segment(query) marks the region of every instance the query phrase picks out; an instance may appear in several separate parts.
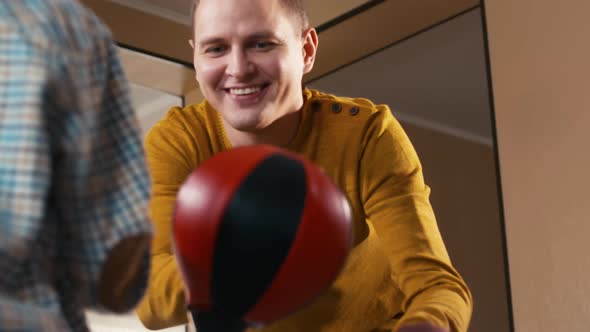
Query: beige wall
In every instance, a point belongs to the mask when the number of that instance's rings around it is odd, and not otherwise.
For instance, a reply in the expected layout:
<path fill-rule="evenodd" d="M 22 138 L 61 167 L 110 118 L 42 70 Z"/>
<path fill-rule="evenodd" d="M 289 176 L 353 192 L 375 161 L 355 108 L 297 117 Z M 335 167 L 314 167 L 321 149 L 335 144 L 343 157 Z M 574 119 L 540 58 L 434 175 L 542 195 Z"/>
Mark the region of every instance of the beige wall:
<path fill-rule="evenodd" d="M 590 44 L 588 40 L 590 4 L 587 0 L 495 0 L 485 2 L 489 35 L 491 66 L 506 224 L 510 273 L 516 331 L 554 332 L 558 331 L 590 331 L 590 207 L 588 203 L 590 183 L 590 133 Z"/>
<path fill-rule="evenodd" d="M 423 165 L 425 180 L 432 190 L 431 201 L 436 214 L 439 227 L 454 265 L 462 275 L 473 292 L 474 300 L 474 311 L 469 331 L 474 332 L 506 332 L 510 331 L 504 260 L 497 191 L 497 182 L 493 148 L 402 122 L 403 126 L 414 145 Z"/>

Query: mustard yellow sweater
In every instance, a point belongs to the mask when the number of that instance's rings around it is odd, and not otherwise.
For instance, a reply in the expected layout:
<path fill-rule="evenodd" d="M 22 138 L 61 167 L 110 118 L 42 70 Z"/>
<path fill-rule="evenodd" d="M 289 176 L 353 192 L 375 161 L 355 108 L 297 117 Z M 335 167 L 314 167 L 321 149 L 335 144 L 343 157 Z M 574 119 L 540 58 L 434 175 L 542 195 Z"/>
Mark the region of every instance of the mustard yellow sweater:
<path fill-rule="evenodd" d="M 353 210 L 356 241 L 345 268 L 331 288 L 309 306 L 261 330 L 267 332 L 331 331 L 336 332 L 395 331 L 404 324 L 426 321 L 453 331 L 466 331 L 471 317 L 472 301 L 470 290 L 452 265 L 440 235 L 429 199 L 430 188 L 425 185 L 419 160 L 412 145 L 399 123 L 395 120 L 387 106 L 374 104 L 365 99 L 342 98 L 312 90 L 304 90 L 305 103 L 301 111 L 301 123 L 295 138 L 287 148 L 302 154 L 325 169 L 327 173 L 346 194 Z M 153 185 L 150 211 L 156 230 L 153 246 L 152 269 L 147 293 L 137 309 L 138 316 L 148 328 L 157 329 L 186 323 L 186 307 L 182 281 L 171 250 L 171 217 L 177 191 L 187 175 L 202 162 L 220 151 L 231 148 L 217 112 L 205 101 L 185 108 L 172 108 L 162 120 L 155 125 L 146 138 L 146 148 Z"/>

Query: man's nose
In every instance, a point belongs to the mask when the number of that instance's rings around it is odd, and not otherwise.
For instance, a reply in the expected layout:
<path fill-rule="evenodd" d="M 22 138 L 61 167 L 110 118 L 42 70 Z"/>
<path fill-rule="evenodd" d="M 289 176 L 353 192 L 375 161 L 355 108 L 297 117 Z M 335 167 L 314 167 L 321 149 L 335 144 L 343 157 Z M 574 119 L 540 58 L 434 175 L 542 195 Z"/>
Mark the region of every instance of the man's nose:
<path fill-rule="evenodd" d="M 226 69 L 226 73 L 231 76 L 237 78 L 244 78 L 250 75 L 254 72 L 254 66 L 248 57 L 248 54 L 243 50 L 233 50 L 230 55 L 228 64 Z"/>

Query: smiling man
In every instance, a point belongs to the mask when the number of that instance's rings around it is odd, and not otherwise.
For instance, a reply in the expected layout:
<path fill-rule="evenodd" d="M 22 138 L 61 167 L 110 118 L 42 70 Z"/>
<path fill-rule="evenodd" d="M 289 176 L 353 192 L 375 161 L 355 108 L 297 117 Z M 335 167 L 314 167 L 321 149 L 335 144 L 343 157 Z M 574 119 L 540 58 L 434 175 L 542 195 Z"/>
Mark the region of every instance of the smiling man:
<path fill-rule="evenodd" d="M 147 327 L 155 329 L 186 323 L 186 306 L 184 288 L 172 251 L 171 218 L 178 189 L 190 172 L 201 163 L 221 151 L 244 145 L 270 144 L 299 153 L 321 166 L 331 178 L 346 194 L 354 215 L 355 242 L 345 269 L 330 289 L 303 309 L 259 330 L 264 331 L 420 331 L 466 331 L 471 317 L 472 299 L 468 287 L 452 265 L 439 232 L 429 199 L 430 189 L 424 182 L 420 162 L 409 139 L 386 105 L 376 105 L 367 99 L 340 97 L 302 87 L 303 76 L 313 68 L 319 37 L 309 25 L 301 0 L 200 0 L 193 4 L 193 47 L 196 78 L 205 99 L 199 104 L 173 108 L 150 132 L 146 140 L 148 160 L 153 182 L 151 213 L 157 230 L 153 245 L 152 270 L 148 292 L 136 312 Z"/>
<path fill-rule="evenodd" d="M 194 61 L 197 79 L 202 92 L 211 106 L 220 113 L 225 132 L 233 146 L 257 143 L 287 144 L 296 132 L 299 122 L 298 112 L 303 105 L 304 100 L 301 84 L 303 75 L 312 69 L 317 45 L 317 36 L 314 29 L 303 29 L 308 25 L 306 17 L 298 14 L 301 9 L 297 1 L 231 2 L 222 1 L 218 2 L 202 1 L 196 9 L 194 20 L 194 39 L 191 43 L 194 50 Z"/>

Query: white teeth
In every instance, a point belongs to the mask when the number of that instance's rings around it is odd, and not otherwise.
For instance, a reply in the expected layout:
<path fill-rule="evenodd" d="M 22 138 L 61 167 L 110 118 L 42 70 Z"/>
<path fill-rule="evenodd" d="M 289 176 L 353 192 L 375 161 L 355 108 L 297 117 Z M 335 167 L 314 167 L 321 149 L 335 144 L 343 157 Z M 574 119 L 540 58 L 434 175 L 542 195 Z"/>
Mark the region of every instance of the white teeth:
<path fill-rule="evenodd" d="M 234 88 L 230 89 L 230 93 L 236 95 L 243 95 L 255 93 L 260 91 L 261 89 L 260 85 L 255 87 L 241 88 Z"/>

